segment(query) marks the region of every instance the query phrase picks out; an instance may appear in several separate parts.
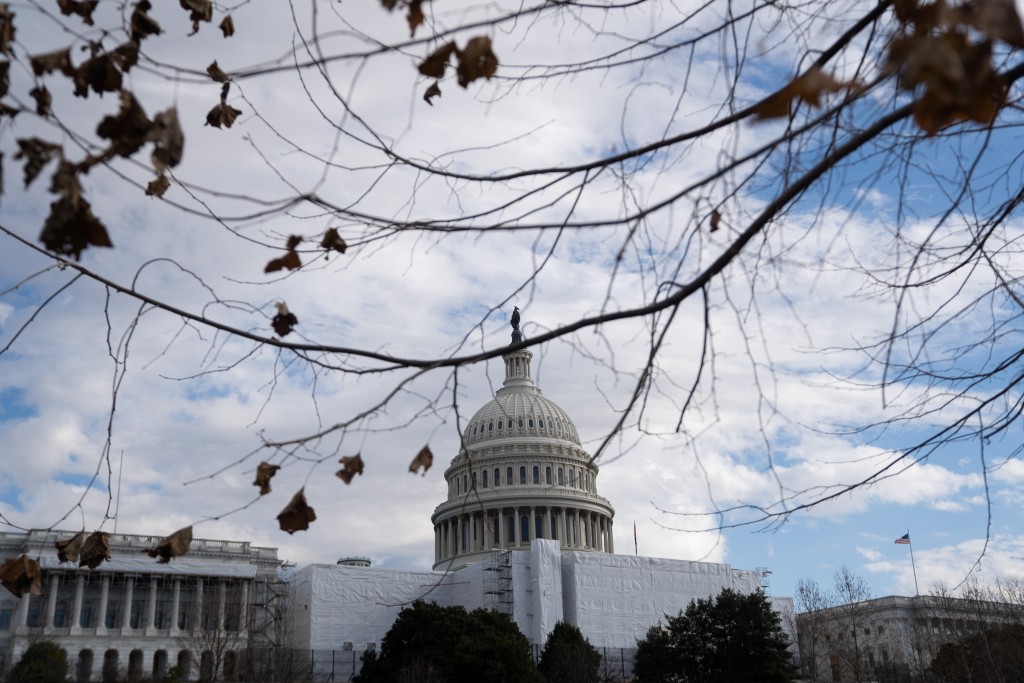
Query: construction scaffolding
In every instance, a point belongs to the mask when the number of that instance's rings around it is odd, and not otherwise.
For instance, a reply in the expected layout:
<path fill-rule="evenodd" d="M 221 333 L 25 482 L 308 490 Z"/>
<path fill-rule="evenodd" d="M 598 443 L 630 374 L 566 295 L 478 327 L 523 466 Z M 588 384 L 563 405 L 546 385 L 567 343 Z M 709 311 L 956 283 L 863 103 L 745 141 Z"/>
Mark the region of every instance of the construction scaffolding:
<path fill-rule="evenodd" d="M 486 608 L 494 610 L 512 617 L 513 611 L 512 567 L 510 550 L 495 550 L 487 560 L 484 570 L 483 591 L 483 604 Z"/>

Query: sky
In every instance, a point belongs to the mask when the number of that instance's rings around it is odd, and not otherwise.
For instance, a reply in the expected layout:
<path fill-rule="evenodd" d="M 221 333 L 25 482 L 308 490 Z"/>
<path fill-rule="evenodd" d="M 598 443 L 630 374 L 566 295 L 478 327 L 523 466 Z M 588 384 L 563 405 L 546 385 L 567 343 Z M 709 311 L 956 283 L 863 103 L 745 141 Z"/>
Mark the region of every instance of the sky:
<path fill-rule="evenodd" d="M 286 339 L 424 360 L 499 350 L 509 342 L 511 307 L 519 306 L 528 340 L 586 317 L 644 305 L 710 263 L 767 202 L 785 174 L 768 164 L 723 204 L 722 228 L 709 232 L 706 218 L 723 191 L 719 183 L 686 195 L 638 227 L 600 226 L 600 220 L 659 202 L 781 130 L 781 123 L 743 124 L 605 170 L 581 190 L 577 176 L 478 183 L 462 178 L 436 178 L 392 162 L 374 146 L 385 143 L 401 157 L 466 175 L 585 162 L 714 121 L 732 77 L 738 101 L 752 102 L 783 85 L 802 52 L 839 33 L 859 3 L 832 3 L 830 22 L 800 24 L 785 17 L 749 23 L 746 71 L 731 71 L 729 41 L 696 44 L 643 63 L 554 75 L 543 68 L 650 38 L 652 52 L 721 19 L 714 9 L 671 31 L 688 5 L 648 4 L 595 17 L 584 10 L 527 16 L 489 30 L 501 64 L 496 79 L 460 88 L 450 76 L 430 106 L 415 67 L 434 44 L 412 44 L 368 58 L 343 56 L 408 38 L 406 19 L 371 3 L 259 8 L 244 3 L 231 10 L 237 33 L 227 39 L 211 24 L 192 37 L 186 16 L 173 4 L 152 11 L 166 32 L 146 42 L 146 60 L 126 79 L 149 115 L 176 106 L 186 134 L 185 156 L 163 201 L 145 196 L 149 151 L 93 169 L 83 180 L 95 213 L 107 223 L 114 248 L 85 250 L 80 264 L 115 283 L 229 327 L 268 338 L 276 302 L 285 301 L 299 322 Z M 913 379 L 883 395 L 873 347 L 908 311 L 955 310 L 992 287 L 983 271 L 950 278 L 898 304 L 881 282 L 907 258 L 899 249 L 931 232 L 949 188 L 927 172 L 957 167 L 956 140 L 923 143 L 903 177 L 871 148 L 794 206 L 784 221 L 750 244 L 706 296 L 685 301 L 671 318 L 610 321 L 533 347 L 536 384 L 573 419 L 586 449 L 595 455 L 627 405 L 649 355 L 652 329 L 667 330 L 643 405 L 598 455 L 598 491 L 614 505 L 616 551 L 770 569 L 770 593 L 790 596 L 800 578 L 828 585 L 841 565 L 866 578 L 875 596 L 917 591 L 909 547 L 894 540 L 910 532 L 919 590 L 1024 573 L 1019 422 L 986 443 L 953 442 L 888 478 L 793 514 L 758 522 L 757 510 L 777 511 L 780 497 L 793 505 L 858 482 L 965 408 L 957 400 L 916 420 L 875 428 L 923 395 L 942 401 L 941 389 Z M 445 497 L 444 469 L 458 450 L 458 431 L 501 385 L 501 359 L 451 369 L 380 371 L 387 364 L 347 354 L 297 356 L 150 306 L 84 277 L 65 287 L 75 275 L 10 235 L 35 243 L 51 202 L 46 173 L 23 190 L 21 162 L 5 152 L 0 241 L 0 505 L 6 530 L 50 528 L 164 535 L 191 524 L 196 535 L 277 547 L 281 558 L 299 565 L 357 555 L 385 567 L 427 569 L 434 561 L 430 514 Z M 89 148 L 97 118 L 117 110 L 117 97 L 75 99 L 66 82 L 48 80 L 63 128 L 23 115 L 1 130 L 4 151 L 31 134 Z M 989 355 L 1019 343 L 1011 311 L 974 306 L 933 337 L 953 349 L 979 338 L 993 316 L 1010 321 Z M 1019 185 L 1020 167 L 1010 148 L 1001 167 L 998 135 L 978 172 L 978 214 Z M 345 254 L 303 251 L 304 267 L 293 273 L 263 273 L 291 234 L 318 237 L 334 226 L 351 245 Z M 35 54 L 68 44 L 54 17 L 26 4 L 18 39 Z M 221 88 L 201 75 L 212 58 L 235 79 L 228 101 L 243 113 L 229 130 L 201 125 Z M 275 516 L 301 487 L 318 517 L 309 530 L 290 535 L 278 529 Z M 498 4 L 430 7 L 437 30 L 495 15 Z M 445 217 L 468 231 L 378 230 L 354 212 L 403 222 Z M 261 459 L 284 464 L 263 498 L 251 484 Z M 348 486 L 335 476 L 339 457 L 359 453 L 367 465 Z M 408 472 L 408 462 L 428 444 L 436 464 L 422 476 Z M 568 220 L 586 225 L 562 230 L 503 230 L 499 227 Z M 318 52 L 332 57 L 321 70 L 289 68 Z M 12 92 L 28 91 L 30 73 L 12 72 Z M 1022 233 L 1012 218 L 1000 239 L 1012 246 Z M 949 362 L 986 362 L 984 348 Z M 954 214 L 943 226 L 970 224 L 971 215 Z M 253 74 L 253 65 L 280 65 L 282 70 Z M 838 66 L 857 63 L 856 44 Z M 454 34 L 460 46 L 478 29 Z"/>

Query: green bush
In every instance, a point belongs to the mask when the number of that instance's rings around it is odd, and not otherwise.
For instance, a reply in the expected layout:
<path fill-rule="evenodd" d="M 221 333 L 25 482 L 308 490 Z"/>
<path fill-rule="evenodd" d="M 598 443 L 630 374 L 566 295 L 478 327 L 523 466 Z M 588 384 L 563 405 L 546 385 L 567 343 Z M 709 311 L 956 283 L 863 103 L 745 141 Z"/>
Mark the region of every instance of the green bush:
<path fill-rule="evenodd" d="M 55 643 L 50 641 L 35 642 L 27 648 L 8 676 L 8 683 L 65 683 L 68 671 L 68 664 L 66 652 Z"/>

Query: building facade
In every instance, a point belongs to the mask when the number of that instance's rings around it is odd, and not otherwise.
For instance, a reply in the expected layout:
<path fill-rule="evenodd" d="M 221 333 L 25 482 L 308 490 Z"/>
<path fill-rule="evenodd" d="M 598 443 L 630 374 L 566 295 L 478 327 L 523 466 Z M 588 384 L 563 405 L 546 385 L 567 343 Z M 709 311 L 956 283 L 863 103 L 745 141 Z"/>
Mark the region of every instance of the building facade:
<path fill-rule="evenodd" d="M 533 383 L 531 365 L 533 354 L 524 348 L 504 354 L 505 380 L 493 399 L 479 409 L 469 421 L 462 435 L 463 447 L 444 474 L 449 487 L 447 498 L 432 515 L 435 535 L 435 569 L 456 569 L 485 560 L 494 550 L 528 549 L 534 539 L 557 540 L 563 550 L 614 553 L 612 505 L 597 493 L 598 469 L 582 446 L 575 426 L 567 414 Z M 512 335 L 513 345 L 524 340 L 515 318 Z"/>
<path fill-rule="evenodd" d="M 927 595 L 913 597 L 889 596 L 795 615 L 803 674 L 809 683 L 844 683 L 858 681 L 883 681 L 889 683 L 910 683 L 929 680 L 928 671 L 941 646 L 947 643 L 962 642 L 971 635 L 996 625 L 1024 623 L 1024 608 L 1020 605 L 996 602 Z"/>
<path fill-rule="evenodd" d="M 67 652 L 71 677 L 78 681 L 162 679 L 173 665 L 183 680 L 194 680 L 202 674 L 232 675 L 240 665 L 239 655 L 273 619 L 267 612 L 280 563 L 275 548 L 257 547 L 247 542 L 193 539 L 188 554 L 163 565 L 143 554 L 162 539 L 156 536 L 110 534 L 110 559 L 94 569 L 59 562 L 53 543 L 72 537 L 75 533 L 35 530 L 25 533 L 0 533 L 0 562 L 24 554 L 38 560 L 42 574 L 42 595 L 23 594 L 20 599 L 5 590 L 0 597 L 0 671 L 7 671 L 33 641 L 51 640 Z"/>

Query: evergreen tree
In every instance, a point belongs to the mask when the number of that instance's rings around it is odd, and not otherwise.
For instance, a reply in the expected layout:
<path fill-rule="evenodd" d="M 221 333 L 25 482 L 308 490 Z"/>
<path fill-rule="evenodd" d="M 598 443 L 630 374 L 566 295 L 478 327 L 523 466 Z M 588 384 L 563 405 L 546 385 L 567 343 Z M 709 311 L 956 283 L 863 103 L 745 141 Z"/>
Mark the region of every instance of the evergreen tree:
<path fill-rule="evenodd" d="M 51 641 L 43 641 L 32 644 L 27 648 L 13 668 L 7 679 L 8 683 L 65 683 L 67 677 L 68 665 L 66 652 L 55 643 Z"/>
<path fill-rule="evenodd" d="M 380 653 L 368 652 L 362 656 L 362 671 L 354 680 L 360 683 L 391 683 L 398 681 L 420 679 L 450 683 L 476 683 L 482 681 L 497 683 L 531 683 L 538 680 L 537 670 L 531 658 L 529 642 L 508 615 L 480 608 L 468 613 L 462 606 L 442 607 L 432 603 L 417 601 L 410 607 L 403 609 L 381 643 Z"/>
<path fill-rule="evenodd" d="M 598 680 L 601 660 L 601 656 L 577 627 L 559 621 L 548 637 L 542 652 L 538 668 L 544 679 L 550 683 L 592 683 Z"/>
<path fill-rule="evenodd" d="M 789 640 L 782 630 L 779 616 L 761 591 L 746 596 L 725 588 L 717 597 L 692 601 L 686 610 L 675 617 L 668 617 L 668 628 L 656 627 L 649 630 L 645 639 L 639 642 L 635 665 L 635 679 L 637 683 L 784 683 L 795 680 L 796 672 L 789 649 Z"/>

